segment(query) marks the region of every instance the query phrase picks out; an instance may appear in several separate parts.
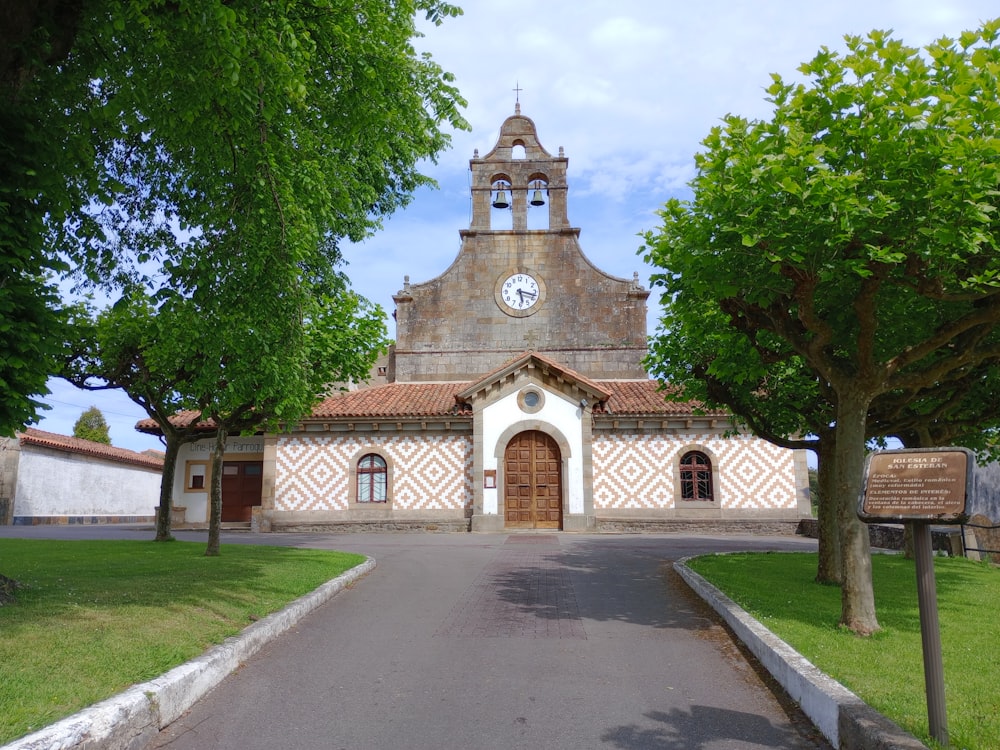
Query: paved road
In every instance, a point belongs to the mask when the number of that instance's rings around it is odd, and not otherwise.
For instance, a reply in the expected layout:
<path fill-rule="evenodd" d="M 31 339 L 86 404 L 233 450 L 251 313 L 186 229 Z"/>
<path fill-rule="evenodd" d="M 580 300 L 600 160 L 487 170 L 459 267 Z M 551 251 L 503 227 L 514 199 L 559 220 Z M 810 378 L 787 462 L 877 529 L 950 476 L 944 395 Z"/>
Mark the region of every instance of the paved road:
<path fill-rule="evenodd" d="M 729 750 L 752 748 L 830 748 L 817 732 L 750 664 L 714 616 L 677 578 L 668 562 L 691 554 L 738 549 L 813 549 L 814 541 L 794 538 L 531 534 L 267 535 L 227 534 L 224 541 L 332 548 L 362 552 L 376 558 L 377 569 L 266 648 L 159 736 L 150 748 L 216 750 L 403 748 L 407 750 L 639 748 L 662 750 Z M 68 534 L 90 536 L 107 532 L 70 530 Z"/>

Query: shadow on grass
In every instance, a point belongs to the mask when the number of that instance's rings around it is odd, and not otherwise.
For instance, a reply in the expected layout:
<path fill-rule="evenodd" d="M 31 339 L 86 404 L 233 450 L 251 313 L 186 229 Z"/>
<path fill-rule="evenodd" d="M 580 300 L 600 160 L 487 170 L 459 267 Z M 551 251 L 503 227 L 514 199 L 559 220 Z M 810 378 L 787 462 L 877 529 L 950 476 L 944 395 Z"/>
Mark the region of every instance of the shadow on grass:
<path fill-rule="evenodd" d="M 268 601 L 287 594 L 290 587 L 298 596 L 361 561 L 362 557 L 278 547 L 227 547 L 219 557 L 205 557 L 203 544 L 184 542 L 157 543 L 150 541 L 52 541 L 0 539 L 0 557 L 5 574 L 21 582 L 15 606 L 4 609 L 12 620 L 18 608 L 30 609 L 35 624 L 46 618 L 74 618 L 86 610 L 124 607 L 210 606 L 227 603 L 246 607 L 248 600 Z"/>

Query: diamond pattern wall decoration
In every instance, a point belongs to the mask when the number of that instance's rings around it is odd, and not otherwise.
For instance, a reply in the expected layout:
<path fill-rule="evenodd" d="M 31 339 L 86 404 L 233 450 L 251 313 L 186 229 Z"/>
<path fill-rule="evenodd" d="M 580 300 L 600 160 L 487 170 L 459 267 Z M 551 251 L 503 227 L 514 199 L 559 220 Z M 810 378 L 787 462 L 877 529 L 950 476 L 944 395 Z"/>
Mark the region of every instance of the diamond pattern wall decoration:
<path fill-rule="evenodd" d="M 389 489 L 393 507 L 408 510 L 461 510 L 471 508 L 473 495 L 472 475 L 473 457 L 472 439 L 460 436 L 381 436 L 377 435 L 323 436 L 295 436 L 279 437 L 277 450 L 275 494 L 275 511 L 342 511 L 348 509 L 350 461 L 364 449 L 376 450 L 391 460 L 393 467 L 393 485 Z"/>
<path fill-rule="evenodd" d="M 722 437 L 715 435 L 668 436 L 624 434 L 595 436 L 593 443 L 593 492 L 595 509 L 662 509 L 674 507 L 675 465 L 681 453 L 696 446 L 707 449 L 718 470 L 719 486 L 714 489 L 721 508 L 735 509 L 783 510 L 796 508 L 793 460 L 793 452 L 752 436 Z"/>
<path fill-rule="evenodd" d="M 641 508 L 648 509 L 673 507 L 673 480 L 670 469 L 672 456 L 680 447 L 668 439 L 650 436 L 621 434 L 614 436 L 595 436 L 592 444 L 593 458 L 593 493 L 595 509 Z"/>

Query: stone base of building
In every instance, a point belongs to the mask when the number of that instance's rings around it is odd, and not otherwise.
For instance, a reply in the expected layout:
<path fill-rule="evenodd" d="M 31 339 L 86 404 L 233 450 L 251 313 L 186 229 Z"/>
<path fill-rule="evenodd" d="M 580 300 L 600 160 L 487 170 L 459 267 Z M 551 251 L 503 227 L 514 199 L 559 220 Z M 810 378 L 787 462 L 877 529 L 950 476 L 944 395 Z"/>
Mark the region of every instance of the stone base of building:
<path fill-rule="evenodd" d="M 463 511 L 402 511 L 378 507 L 353 509 L 344 511 L 313 511 L 295 512 L 267 511 L 255 512 L 250 528 L 263 532 L 341 533 L 367 532 L 470 532 L 470 517 Z"/>
<path fill-rule="evenodd" d="M 155 523 L 155 516 L 137 515 L 62 515 L 58 516 L 13 516 L 12 525 L 21 526 L 50 525 L 100 525 L 123 524 L 144 524 Z"/>
<path fill-rule="evenodd" d="M 338 511 L 280 511 L 264 510 L 258 506 L 254 508 L 250 530 L 257 532 L 341 533 L 368 532 L 455 532 L 502 533 L 514 531 L 505 527 L 504 516 L 497 514 L 470 514 L 466 511 L 415 511 L 386 508 L 363 508 Z M 664 511 L 611 510 L 590 514 L 566 514 L 563 518 L 563 533 L 616 533 L 743 534 L 782 535 L 809 534 L 805 527 L 810 520 L 779 512 L 765 515 L 747 512 L 693 511 L 682 514 L 672 510 Z"/>
<path fill-rule="evenodd" d="M 563 530 L 567 532 L 593 532 L 597 531 L 597 524 L 595 516 L 583 514 L 566 514 L 563 519 Z"/>
<path fill-rule="evenodd" d="M 762 535 L 790 536 L 801 534 L 801 519 L 726 519 L 717 517 L 656 519 L 647 517 L 626 518 L 622 517 L 597 517 L 596 531 L 606 533 L 656 533 L 705 534 Z"/>
<path fill-rule="evenodd" d="M 522 529 L 512 530 L 506 528 L 504 516 L 496 514 L 479 514 L 473 516 L 471 520 L 471 531 L 478 533 L 503 533 L 507 531 L 522 531 Z M 563 517 L 563 526 L 561 531 L 568 532 L 595 532 L 597 529 L 595 517 L 591 515 L 577 514 L 568 514 Z"/>
<path fill-rule="evenodd" d="M 449 522 L 428 522 L 397 520 L 393 521 L 332 521 L 307 524 L 301 523 L 272 523 L 270 531 L 281 533 L 360 533 L 371 532 L 384 533 L 407 532 L 439 533 L 454 532 L 470 532 L 470 519 L 463 519 Z"/>
<path fill-rule="evenodd" d="M 496 514 L 473 514 L 471 521 L 471 531 L 478 533 L 500 533 L 504 531 L 504 520 L 503 516 Z"/>

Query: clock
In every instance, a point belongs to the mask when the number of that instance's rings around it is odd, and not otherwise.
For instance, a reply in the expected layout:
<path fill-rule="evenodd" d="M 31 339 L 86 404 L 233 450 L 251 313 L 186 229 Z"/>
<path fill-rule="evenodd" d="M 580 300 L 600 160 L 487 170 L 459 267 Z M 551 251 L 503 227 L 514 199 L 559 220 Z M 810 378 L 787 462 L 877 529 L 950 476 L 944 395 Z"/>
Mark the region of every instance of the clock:
<path fill-rule="evenodd" d="M 515 271 L 498 279 L 496 290 L 496 296 L 499 306 L 508 314 L 519 317 L 531 314 L 536 311 L 544 295 L 544 285 L 531 273 L 524 271 Z"/>

